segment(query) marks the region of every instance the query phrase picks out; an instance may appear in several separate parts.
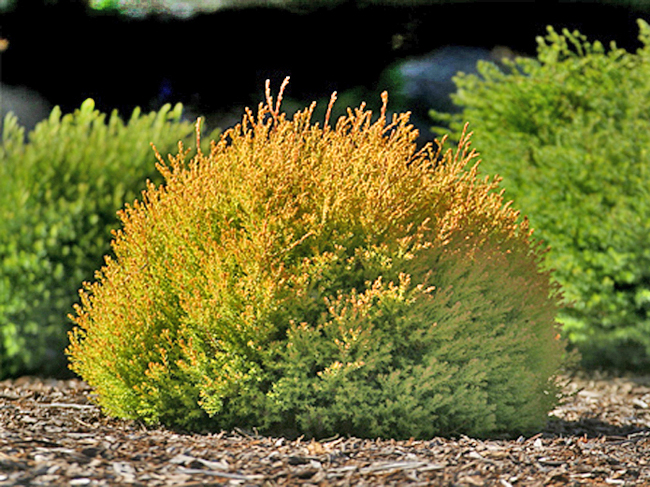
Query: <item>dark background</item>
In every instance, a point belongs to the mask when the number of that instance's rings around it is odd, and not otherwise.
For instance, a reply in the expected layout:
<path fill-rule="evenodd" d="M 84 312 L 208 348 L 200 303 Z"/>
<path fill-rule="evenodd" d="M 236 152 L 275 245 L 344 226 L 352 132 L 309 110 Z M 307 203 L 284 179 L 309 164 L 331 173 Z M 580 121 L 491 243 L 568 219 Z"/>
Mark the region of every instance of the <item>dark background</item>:
<path fill-rule="evenodd" d="M 578 29 L 591 40 L 612 41 L 629 50 L 639 47 L 636 19 L 650 16 L 638 10 L 597 3 L 540 1 L 446 3 L 421 6 L 361 6 L 352 1 L 330 8 L 322 7 L 313 9 L 255 8 L 223 10 L 186 19 L 155 15 L 142 18 L 92 11 L 80 0 L 19 0 L 11 11 L 0 13 L 0 36 L 9 39 L 9 48 L 0 55 L 2 85 L 27 87 L 38 93 L 52 105 L 60 105 L 64 112 L 73 111 L 87 98 L 93 98 L 98 109 L 109 112 L 116 107 L 126 118 L 137 105 L 147 110 L 159 108 L 165 102 L 181 102 L 197 114 L 213 114 L 255 105 L 262 99 L 264 80 L 270 78 L 276 91 L 284 76 L 291 75 L 287 97 L 306 101 L 326 97 L 334 90 L 342 91 L 359 86 L 379 91 L 378 79 L 385 68 L 397 60 L 425 54 L 441 46 L 458 45 L 492 48 L 497 45 L 507 46 L 518 54 L 535 55 L 537 35 L 545 35 L 547 27 Z"/>

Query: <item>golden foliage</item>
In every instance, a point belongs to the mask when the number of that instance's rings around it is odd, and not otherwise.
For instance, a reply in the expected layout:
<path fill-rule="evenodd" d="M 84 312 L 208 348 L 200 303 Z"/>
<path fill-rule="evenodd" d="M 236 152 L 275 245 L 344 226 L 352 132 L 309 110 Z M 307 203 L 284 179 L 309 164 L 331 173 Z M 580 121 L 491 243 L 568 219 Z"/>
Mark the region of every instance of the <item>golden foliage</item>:
<path fill-rule="evenodd" d="M 123 224 L 113 242 L 116 260 L 107 259 L 95 282 L 84 285 L 68 350 L 72 368 L 97 389 L 99 402 L 110 414 L 159 421 L 171 404 L 194 402 L 211 414 L 219 414 L 226 400 L 257 386 L 264 394 L 264 360 L 271 344 L 286 339 L 289 326 L 306 318 L 295 310 L 310 302 L 324 313 L 349 292 L 358 299 L 371 299 L 373 282 L 379 294 L 410 286 L 410 277 L 394 266 L 395 261 L 406 262 L 423 249 L 447 249 L 471 259 L 473 249 L 487 244 L 504 252 L 520 249 L 536 263 L 538 248 L 531 244 L 528 225 L 504 200 L 496 179 L 477 179 L 477 153 L 470 148 L 470 133 L 464 133 L 456 150 L 443 150 L 443 142 L 417 149 L 415 131 L 407 114 L 387 115 L 387 94 L 377 120 L 363 105 L 332 123 L 329 118 L 337 94 L 333 95 L 323 124 L 311 122 L 315 104 L 289 118 L 280 109 L 286 79 L 274 101 L 267 81 L 266 102 L 259 105 L 257 115 L 247 109 L 242 122 L 211 143 L 210 153 L 199 152 L 188 162 L 188 151 L 179 143 L 179 153 L 166 161 L 159 155 L 158 169 L 166 181 L 159 188 L 150 183 L 142 198 L 119 213 Z M 381 277 L 365 274 L 364 266 L 384 269 L 395 278 L 381 285 Z M 337 373 L 342 364 L 334 362 L 317 372 L 322 376 Z M 351 344 L 362 330 L 353 328 L 344 333 Z M 197 122 L 197 147 L 202 146 Z M 459 238 L 467 244 L 451 245 Z M 333 268 L 345 269 L 338 277 Z"/>

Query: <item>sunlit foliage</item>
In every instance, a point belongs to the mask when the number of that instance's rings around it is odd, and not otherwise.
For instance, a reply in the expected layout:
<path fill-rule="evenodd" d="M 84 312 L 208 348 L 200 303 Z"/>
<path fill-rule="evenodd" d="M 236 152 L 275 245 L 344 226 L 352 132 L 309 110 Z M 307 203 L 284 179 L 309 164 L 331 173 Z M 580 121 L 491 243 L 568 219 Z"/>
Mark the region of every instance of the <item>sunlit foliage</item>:
<path fill-rule="evenodd" d="M 507 197 L 528 216 L 542 238 L 551 246 L 548 262 L 572 306 L 564 309 L 560 317 L 566 336 L 581 350 L 585 365 L 648 370 L 650 366 L 650 105 L 650 25 L 639 19 L 641 48 L 633 54 L 612 44 L 608 49 L 599 42 L 590 42 L 578 32 L 557 32 L 550 27 L 546 38 L 538 37 L 538 59 L 519 59 L 505 72 L 488 63 L 479 63 L 479 75 L 459 75 L 455 80 L 459 90 L 453 99 L 463 110 L 457 117 L 444 117 L 461 137 L 465 120 L 470 121 L 476 132 L 474 142 L 484 160 L 483 170 L 503 176 Z"/>
<path fill-rule="evenodd" d="M 418 151 L 407 114 L 386 118 L 386 94 L 378 121 L 362 106 L 331 124 L 332 99 L 323 123 L 312 123 L 314 104 L 289 119 L 280 109 L 282 90 L 274 101 L 267 84 L 267 101 L 213 143 L 210 151 L 189 159 L 185 150 L 158 165 L 166 184 L 150 184 L 143 198 L 121 211 L 122 226 L 113 240 L 114 255 L 83 290 L 68 351 L 72 368 L 95 388 L 99 403 L 108 414 L 194 430 L 245 427 L 283 434 L 418 437 L 457 433 L 482 435 L 527 432 L 541 427 L 557 399 L 554 378 L 563 358 L 563 344 L 557 337 L 555 315 L 559 298 L 546 273 L 539 269 L 542 251 L 530 238 L 531 230 L 503 200 L 496 179 L 477 179 L 475 156 L 465 135 L 456 151 L 428 146 Z"/>
<path fill-rule="evenodd" d="M 58 107 L 27 136 L 12 113 L 5 118 L 0 149 L 0 378 L 22 374 L 59 374 L 66 371 L 65 347 L 69 321 L 66 317 L 77 298 L 77 290 L 82 280 L 90 278 L 109 249 L 110 231 L 119 224 L 116 214 L 125 200 L 131 200 L 139 194 L 147 177 L 156 178 L 155 160 L 148 145 L 153 139 L 168 150 L 173 150 L 179 140 L 192 136 L 193 124 L 181 121 L 182 107 L 166 105 L 157 112 L 145 114 L 136 108 L 129 120 L 123 121 L 115 111 L 108 116 L 95 109 L 93 100 L 88 99 L 73 113 L 63 114 Z"/>

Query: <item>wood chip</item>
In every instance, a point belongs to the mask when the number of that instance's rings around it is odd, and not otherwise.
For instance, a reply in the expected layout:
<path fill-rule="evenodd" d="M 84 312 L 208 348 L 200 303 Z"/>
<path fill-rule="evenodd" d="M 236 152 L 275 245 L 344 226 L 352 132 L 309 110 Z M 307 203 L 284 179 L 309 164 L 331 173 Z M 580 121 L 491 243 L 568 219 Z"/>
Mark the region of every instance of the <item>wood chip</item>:
<path fill-rule="evenodd" d="M 0 382 L 0 486 L 31 485 L 115 486 L 120 485 L 175 486 L 296 485 L 346 486 L 353 485 L 425 485 L 558 487 L 565 485 L 597 485 L 648 486 L 650 480 L 650 377 L 610 377 L 593 374 L 574 377 L 566 382 L 567 400 L 553 411 L 543 432 L 534 436 L 514 439 L 434 438 L 427 440 L 369 440 L 339 437 L 320 441 L 266 437 L 244 430 L 204 435 L 183 435 L 163 428 L 145 429 L 138 423 L 107 418 L 89 400 L 92 390 L 79 380 L 58 381 L 29 378 Z"/>

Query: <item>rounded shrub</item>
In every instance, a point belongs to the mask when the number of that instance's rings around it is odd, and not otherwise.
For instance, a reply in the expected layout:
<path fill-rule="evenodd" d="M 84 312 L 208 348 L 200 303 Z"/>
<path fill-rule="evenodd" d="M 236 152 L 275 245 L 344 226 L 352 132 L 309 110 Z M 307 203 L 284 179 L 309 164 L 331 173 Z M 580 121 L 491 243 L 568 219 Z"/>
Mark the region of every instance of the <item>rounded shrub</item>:
<path fill-rule="evenodd" d="M 460 137 L 466 119 L 476 131 L 474 143 L 484 160 L 482 170 L 502 176 L 507 198 L 529 217 L 538 234 L 551 248 L 547 260 L 570 305 L 563 309 L 559 317 L 567 337 L 580 350 L 585 366 L 643 369 L 650 367 L 650 170 L 650 25 L 639 20 L 641 48 L 634 54 L 612 45 L 607 49 L 599 42 L 589 42 L 577 32 L 556 33 L 550 26 L 547 38 L 538 38 L 538 59 L 519 59 L 513 62 L 504 61 L 510 67 L 504 71 L 488 63 L 479 63 L 479 75 L 459 75 L 455 80 L 458 90 L 454 99 L 463 110 L 458 116 L 444 117 Z"/>
<path fill-rule="evenodd" d="M 474 155 L 465 136 L 456 150 L 415 146 L 416 133 L 405 114 L 386 119 L 386 95 L 378 121 L 362 105 L 330 126 L 328 114 L 322 126 L 311 121 L 315 104 L 289 118 L 279 110 L 284 84 L 274 104 L 267 83 L 267 99 L 256 114 L 248 110 L 239 125 L 225 132 L 209 151 L 188 160 L 186 149 L 158 164 L 165 185 L 150 184 L 143 198 L 121 211 L 122 226 L 112 243 L 114 254 L 82 291 L 68 350 L 71 368 L 96 389 L 98 403 L 110 415 L 191 430 L 213 430 L 247 426 L 267 433 L 321 437 L 336 434 L 403 438 L 462 433 L 475 435 L 516 434 L 540 429 L 557 399 L 555 375 L 563 359 L 563 342 L 558 338 L 555 316 L 560 298 L 547 272 L 540 269 L 543 251 L 532 239 L 529 227 L 503 200 L 496 179 L 478 179 Z"/>
<path fill-rule="evenodd" d="M 75 112 L 63 115 L 58 107 L 25 138 L 25 130 L 10 113 L 5 119 L 0 150 L 0 378 L 25 374 L 58 375 L 68 372 L 65 351 L 70 324 L 67 315 L 78 298 L 78 289 L 83 281 L 92 278 L 94 270 L 102 264 L 104 255 L 110 251 L 110 233 L 119 223 L 116 214 L 126 200 L 132 200 L 144 189 L 146 177 L 159 178 L 149 143 L 154 140 L 171 152 L 180 139 L 193 138 L 193 123 L 181 121 L 182 107 L 166 105 L 157 112 L 142 114 L 138 108 L 125 123 L 115 111 L 108 116 L 95 109 L 93 100 L 88 99 Z"/>

